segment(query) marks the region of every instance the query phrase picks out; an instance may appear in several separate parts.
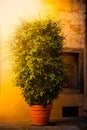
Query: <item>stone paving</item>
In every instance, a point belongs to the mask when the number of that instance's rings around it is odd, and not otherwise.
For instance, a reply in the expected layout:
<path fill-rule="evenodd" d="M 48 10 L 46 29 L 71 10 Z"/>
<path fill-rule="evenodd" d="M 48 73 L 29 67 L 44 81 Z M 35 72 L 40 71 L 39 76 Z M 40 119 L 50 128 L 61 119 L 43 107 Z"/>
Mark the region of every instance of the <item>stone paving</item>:
<path fill-rule="evenodd" d="M 31 124 L 27 121 L 21 121 L 17 122 L 19 121 L 15 122 L 0 122 L 0 130 L 87 130 L 87 119 L 83 119 L 85 120 L 81 120 L 69 121 L 62 121 L 52 122 L 47 125 L 49 126 L 35 126 Z"/>
<path fill-rule="evenodd" d="M 78 127 L 73 125 L 69 126 L 33 126 L 27 123 L 21 122 L 10 123 L 12 122 L 9 123 L 5 122 L 4 123 L 0 123 L 0 130 L 80 130 Z"/>

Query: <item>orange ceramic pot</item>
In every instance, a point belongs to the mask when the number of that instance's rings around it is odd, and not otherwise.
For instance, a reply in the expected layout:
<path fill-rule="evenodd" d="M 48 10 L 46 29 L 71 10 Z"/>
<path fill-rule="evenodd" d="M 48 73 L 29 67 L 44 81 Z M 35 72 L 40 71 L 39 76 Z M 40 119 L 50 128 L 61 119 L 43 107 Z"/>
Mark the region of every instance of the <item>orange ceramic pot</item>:
<path fill-rule="evenodd" d="M 32 105 L 29 107 L 32 120 L 33 125 L 44 126 L 42 125 L 47 125 L 49 121 L 49 117 L 51 112 L 52 104 L 48 104 L 50 105 L 47 105 L 47 107 L 45 107 L 38 105 Z"/>

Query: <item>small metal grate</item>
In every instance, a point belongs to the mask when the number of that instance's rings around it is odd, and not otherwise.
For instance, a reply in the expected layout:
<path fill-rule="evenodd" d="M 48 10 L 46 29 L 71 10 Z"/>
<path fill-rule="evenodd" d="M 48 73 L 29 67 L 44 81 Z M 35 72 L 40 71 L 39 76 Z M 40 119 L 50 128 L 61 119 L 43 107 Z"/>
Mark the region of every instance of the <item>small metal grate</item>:
<path fill-rule="evenodd" d="M 65 106 L 67 107 L 62 107 L 62 117 L 77 117 L 79 114 L 79 110 L 78 106 Z"/>

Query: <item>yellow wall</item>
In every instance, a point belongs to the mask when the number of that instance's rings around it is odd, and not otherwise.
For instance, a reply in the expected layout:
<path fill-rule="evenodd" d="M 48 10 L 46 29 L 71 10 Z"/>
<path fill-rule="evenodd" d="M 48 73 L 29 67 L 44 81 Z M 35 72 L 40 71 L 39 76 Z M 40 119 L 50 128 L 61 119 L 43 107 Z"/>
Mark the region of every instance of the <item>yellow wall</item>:
<path fill-rule="evenodd" d="M 14 29 L 16 24 L 18 24 L 20 20 L 18 19 L 23 18 L 31 18 L 33 14 L 33 16 L 39 16 L 43 17 L 47 15 L 51 15 L 56 18 L 62 20 L 63 26 L 63 30 L 66 37 L 66 45 L 67 47 L 78 48 L 84 48 L 84 41 L 85 43 L 84 36 L 85 38 L 84 32 L 85 28 L 84 23 L 85 14 L 84 16 L 84 6 L 82 3 L 75 0 L 27 0 L 1 0 L 0 3 L 0 53 L 0 80 L 1 83 L 0 88 L 0 121 L 6 121 L 25 120 L 30 120 L 29 110 L 28 105 L 27 105 L 22 97 L 21 92 L 18 88 L 12 86 L 12 81 L 11 83 L 12 76 L 10 72 L 9 73 L 10 65 L 8 59 L 9 54 L 6 47 L 7 43 L 8 37 Z M 61 94 L 59 100 L 55 101 L 52 112 L 51 117 L 51 118 L 55 119 L 56 118 L 61 118 L 61 107 L 65 105 L 81 105 L 82 101 L 83 95 L 65 95 Z"/>

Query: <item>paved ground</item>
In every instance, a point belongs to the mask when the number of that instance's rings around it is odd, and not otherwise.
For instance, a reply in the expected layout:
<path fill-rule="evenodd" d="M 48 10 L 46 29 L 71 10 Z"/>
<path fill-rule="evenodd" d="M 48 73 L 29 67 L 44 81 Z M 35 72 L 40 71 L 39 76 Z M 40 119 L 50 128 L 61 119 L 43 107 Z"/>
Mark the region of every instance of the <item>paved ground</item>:
<path fill-rule="evenodd" d="M 15 122 L 17 123 L 0 123 L 0 130 L 80 130 L 77 126 L 73 125 L 67 126 L 68 125 L 62 126 L 32 126 L 22 122 L 21 124 L 21 122 L 19 123 Z"/>
<path fill-rule="evenodd" d="M 49 126 L 34 126 L 28 122 L 24 121 L 14 122 L 0 122 L 0 130 L 87 130 L 87 118 L 81 118 L 83 119 L 71 120 L 66 120 L 62 121 L 64 120 L 51 122 L 47 125 Z"/>

